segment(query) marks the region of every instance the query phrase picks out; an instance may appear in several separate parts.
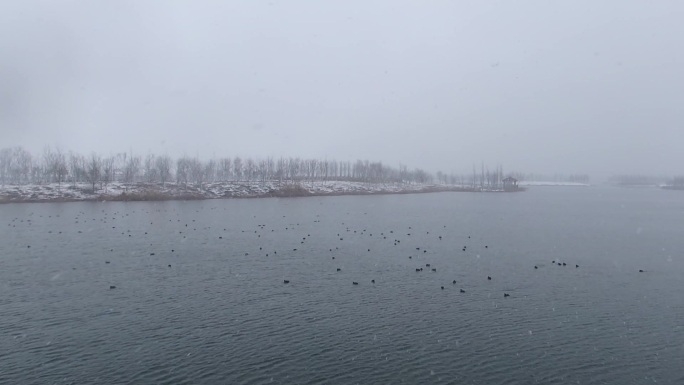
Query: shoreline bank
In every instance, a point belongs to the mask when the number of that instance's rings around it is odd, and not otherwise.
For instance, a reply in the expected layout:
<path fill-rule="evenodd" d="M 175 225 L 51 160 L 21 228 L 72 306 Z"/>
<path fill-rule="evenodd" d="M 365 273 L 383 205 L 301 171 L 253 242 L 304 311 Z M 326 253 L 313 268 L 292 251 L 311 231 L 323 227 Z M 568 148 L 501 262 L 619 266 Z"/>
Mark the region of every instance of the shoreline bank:
<path fill-rule="evenodd" d="M 153 201 L 227 199 L 277 198 L 325 196 L 367 195 L 416 194 L 443 192 L 504 192 L 500 190 L 489 190 L 459 185 L 374 184 L 360 182 L 338 181 L 306 183 L 289 183 L 267 182 L 233 182 L 209 183 L 201 187 L 180 185 L 169 183 L 163 185 L 155 183 L 136 183 L 128 185 L 112 183 L 93 194 L 91 185 L 77 184 L 73 185 L 57 184 L 0 186 L 0 203 L 89 202 L 120 201 Z"/>

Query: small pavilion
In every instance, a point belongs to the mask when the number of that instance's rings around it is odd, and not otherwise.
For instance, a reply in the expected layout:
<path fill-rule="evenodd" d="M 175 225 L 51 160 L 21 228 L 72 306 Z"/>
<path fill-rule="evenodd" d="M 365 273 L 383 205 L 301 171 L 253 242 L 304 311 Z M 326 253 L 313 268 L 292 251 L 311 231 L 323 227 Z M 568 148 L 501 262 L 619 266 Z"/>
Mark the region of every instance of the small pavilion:
<path fill-rule="evenodd" d="M 512 177 L 508 177 L 504 179 L 503 180 L 503 187 L 504 191 L 509 192 L 518 190 L 518 180 Z"/>

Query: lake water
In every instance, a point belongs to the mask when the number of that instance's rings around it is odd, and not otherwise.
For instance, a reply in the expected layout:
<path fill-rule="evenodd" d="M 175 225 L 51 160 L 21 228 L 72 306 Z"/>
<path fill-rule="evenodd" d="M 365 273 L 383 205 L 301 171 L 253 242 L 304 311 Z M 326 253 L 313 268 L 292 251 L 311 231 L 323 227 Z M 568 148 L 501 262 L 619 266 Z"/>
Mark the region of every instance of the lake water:
<path fill-rule="evenodd" d="M 684 196 L 682 192 L 648 189 L 538 187 L 518 194 L 456 193 L 174 202 L 0 204 L 0 384 L 216 384 L 419 384 L 684 384 Z"/>

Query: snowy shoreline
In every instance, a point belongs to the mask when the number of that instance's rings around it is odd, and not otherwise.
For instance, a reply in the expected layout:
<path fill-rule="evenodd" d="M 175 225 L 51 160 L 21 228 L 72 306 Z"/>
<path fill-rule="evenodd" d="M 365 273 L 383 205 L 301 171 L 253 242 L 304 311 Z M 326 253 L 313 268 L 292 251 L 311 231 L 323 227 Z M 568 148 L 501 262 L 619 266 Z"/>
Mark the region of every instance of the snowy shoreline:
<path fill-rule="evenodd" d="M 92 185 L 83 183 L 69 184 L 63 183 L 59 185 L 55 183 L 36 185 L 10 185 L 0 186 L 0 203 L 70 202 L 91 201 L 151 201 L 247 198 L 288 197 L 359 195 L 404 194 L 440 192 L 479 192 L 484 190 L 468 186 L 454 185 L 383 183 L 372 183 L 341 181 L 292 182 L 266 181 L 234 181 L 226 182 L 206 183 L 201 187 L 171 183 L 141 183 L 125 184 L 117 182 L 102 186 L 96 185 L 96 192 L 92 193 Z"/>
<path fill-rule="evenodd" d="M 577 187 L 586 187 L 590 186 L 589 184 L 576 182 L 563 182 L 541 181 L 520 181 L 517 185 L 524 186 L 541 186 L 546 187 L 553 186 L 557 186 L 570 187 L 568 186 Z"/>

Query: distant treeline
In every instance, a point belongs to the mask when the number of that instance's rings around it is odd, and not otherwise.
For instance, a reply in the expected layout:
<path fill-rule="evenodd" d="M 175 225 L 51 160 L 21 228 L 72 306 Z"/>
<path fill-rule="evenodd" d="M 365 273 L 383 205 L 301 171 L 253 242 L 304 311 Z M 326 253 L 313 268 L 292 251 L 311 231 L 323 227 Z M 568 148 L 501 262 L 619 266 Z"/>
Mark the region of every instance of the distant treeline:
<path fill-rule="evenodd" d="M 679 190 L 684 189 L 684 176 L 676 176 L 666 183 L 665 187 L 668 188 L 672 188 L 677 189 Z"/>
<path fill-rule="evenodd" d="M 529 173 L 512 173 L 512 176 L 520 181 L 542 181 L 546 182 L 581 183 L 588 184 L 590 179 L 589 175 L 585 174 L 572 174 L 568 175 L 562 174 L 557 174 L 549 175 Z"/>
<path fill-rule="evenodd" d="M 182 157 L 175 159 L 167 155 L 157 155 L 151 154 L 144 156 L 128 153 L 120 153 L 106 157 L 93 153 L 87 156 L 72 152 L 65 152 L 47 147 L 40 156 L 35 156 L 20 147 L 0 149 L 0 184 L 86 183 L 106 188 L 107 184 L 112 182 L 135 183 L 174 183 L 201 187 L 206 183 L 230 181 L 270 181 L 297 182 L 333 180 L 378 183 L 428 183 L 434 181 L 435 176 L 421 169 L 409 169 L 405 166 L 391 167 L 382 163 L 358 160 L 354 162 L 345 161 L 293 158 L 272 158 L 258 159 L 235 157 L 225 157 L 203 161 L 196 157 Z"/>
<path fill-rule="evenodd" d="M 610 182 L 614 184 L 628 186 L 635 186 L 658 185 L 666 182 L 668 178 L 663 176 L 644 175 L 634 174 L 628 175 L 617 175 L 610 178 Z"/>
<path fill-rule="evenodd" d="M 87 156 L 71 151 L 65 152 L 57 148 L 46 147 L 41 155 L 35 156 L 21 147 L 0 149 L 0 184 L 4 184 L 89 183 L 94 192 L 98 186 L 105 189 L 109 183 L 118 182 L 127 184 L 138 183 L 174 183 L 187 186 L 192 185 L 201 188 L 208 183 L 221 182 L 235 182 L 276 181 L 283 182 L 348 181 L 374 183 L 386 183 L 423 184 L 434 183 L 467 186 L 484 189 L 500 189 L 504 178 L 503 167 L 499 165 L 493 171 L 483 164 L 479 167 L 473 166 L 472 175 L 450 174 L 439 171 L 434 174 L 418 168 L 410 169 L 406 166 L 392 167 L 378 161 L 372 162 L 367 160 L 345 161 L 288 157 L 256 159 L 236 157 L 223 157 L 206 160 L 185 156 L 175 159 L 167 155 L 149 154 L 145 156 L 124 152 L 109 156 L 102 156 L 93 152 Z"/>

